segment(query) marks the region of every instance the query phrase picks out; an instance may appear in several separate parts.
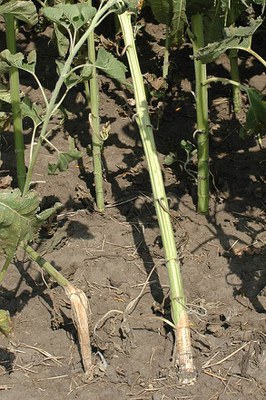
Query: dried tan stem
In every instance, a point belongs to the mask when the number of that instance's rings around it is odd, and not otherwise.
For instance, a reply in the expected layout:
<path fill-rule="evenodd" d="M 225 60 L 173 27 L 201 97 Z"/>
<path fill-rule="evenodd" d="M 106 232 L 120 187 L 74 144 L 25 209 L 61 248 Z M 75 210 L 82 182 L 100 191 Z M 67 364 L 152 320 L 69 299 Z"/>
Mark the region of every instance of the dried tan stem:
<path fill-rule="evenodd" d="M 180 315 L 178 323 L 176 329 L 176 365 L 179 369 L 179 380 L 181 384 L 188 385 L 194 384 L 196 380 L 196 371 L 193 362 L 193 357 L 191 347 L 190 327 L 187 314 L 184 310 Z"/>
<path fill-rule="evenodd" d="M 85 294 L 82 290 L 76 288 L 69 284 L 64 287 L 65 292 L 71 303 L 72 315 L 73 320 L 75 324 L 78 334 L 80 350 L 83 366 L 85 371 L 85 375 L 87 380 L 91 380 L 93 376 L 93 367 L 91 349 L 90 341 L 89 328 L 91 316 L 88 300 Z"/>

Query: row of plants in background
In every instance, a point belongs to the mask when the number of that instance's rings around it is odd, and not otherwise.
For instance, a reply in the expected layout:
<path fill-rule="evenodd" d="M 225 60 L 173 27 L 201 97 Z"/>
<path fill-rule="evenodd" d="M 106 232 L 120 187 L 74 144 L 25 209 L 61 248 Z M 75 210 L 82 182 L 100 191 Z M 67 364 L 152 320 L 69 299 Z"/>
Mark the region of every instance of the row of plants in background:
<path fill-rule="evenodd" d="M 169 278 L 171 297 L 172 318 L 175 326 L 177 355 L 176 364 L 179 370 L 180 381 L 184 383 L 193 383 L 195 379 L 195 370 L 193 362 L 190 339 L 190 332 L 185 299 L 175 241 L 160 166 L 158 161 L 148 109 L 143 79 L 139 65 L 130 15 L 135 15 L 140 7 L 137 1 L 119 0 L 101 1 L 97 10 L 92 6 L 90 1 L 76 4 L 58 4 L 53 7 L 44 7 L 42 12 L 46 19 L 53 23 L 60 57 L 56 62 L 58 74 L 56 85 L 49 98 L 46 94 L 35 71 L 36 61 L 36 52 L 32 51 L 26 56 L 10 47 L 0 53 L 1 73 L 10 73 L 10 88 L 12 73 L 16 71 L 16 97 L 11 93 L 10 101 L 19 121 L 18 128 L 19 141 L 15 141 L 15 150 L 21 161 L 17 166 L 19 189 L 0 193 L 0 233 L 1 247 L 7 256 L 1 274 L 1 283 L 18 246 L 22 246 L 32 260 L 36 261 L 57 283 L 63 287 L 71 302 L 78 331 L 84 368 L 87 376 L 91 377 L 93 370 L 87 320 L 87 300 L 83 292 L 75 288 L 54 268 L 37 253 L 29 244 L 42 223 L 56 211 L 60 205 L 56 204 L 50 209 L 40 213 L 37 193 L 31 189 L 34 170 L 43 144 L 49 145 L 58 155 L 57 162 L 49 165 L 49 173 L 65 170 L 71 162 L 83 156 L 75 147 L 73 140 L 69 138 L 70 147 L 68 151 L 58 150 L 50 140 L 52 131 L 62 122 L 63 102 L 68 92 L 79 83 L 84 82 L 87 99 L 90 109 L 90 120 L 92 135 L 93 157 L 97 207 L 102 212 L 104 208 L 101 163 L 101 154 L 107 126 L 100 130 L 97 71 L 102 70 L 112 78 L 128 87 L 126 79 L 126 67 L 103 48 L 99 48 L 96 55 L 94 40 L 94 30 L 111 13 L 117 13 L 122 29 L 136 104 L 137 114 L 136 118 L 148 164 L 155 207 L 161 232 Z M 36 19 L 35 7 L 31 1 L 23 2 L 10 1 L 1 5 L 0 12 L 8 22 L 12 20 L 12 42 L 15 37 L 15 19 L 21 19 L 29 24 Z M 43 97 L 43 106 L 32 104 L 28 97 L 19 92 L 18 69 L 31 74 L 38 85 Z M 31 145 L 27 171 L 24 162 L 24 146 L 21 120 L 25 117 L 29 117 L 33 124 Z M 77 65 L 72 62 L 85 44 L 87 55 L 84 61 Z M 56 124 L 52 129 L 47 128 L 51 120 Z M 11 34 L 7 28 L 6 35 Z"/>
<path fill-rule="evenodd" d="M 195 75 L 195 98 L 197 121 L 196 125 L 197 143 L 197 163 L 198 169 L 197 178 L 198 198 L 197 211 L 204 214 L 208 213 L 209 207 L 209 140 L 208 87 L 211 83 L 218 82 L 227 83 L 232 85 L 234 111 L 237 115 L 242 106 L 242 91 L 248 94 L 249 108 L 246 118 L 246 122 L 239 133 L 243 137 L 254 134 L 258 135 L 266 128 L 265 113 L 265 104 L 261 93 L 241 83 L 239 74 L 238 57 L 239 50 L 246 51 L 266 66 L 266 62 L 252 49 L 252 37 L 263 21 L 260 15 L 255 18 L 254 5 L 260 6 L 259 14 L 263 15 L 265 8 L 265 0 L 244 1 L 240 0 L 233 1 L 227 0 L 205 0 L 201 1 L 193 0 L 147 0 L 156 19 L 161 23 L 166 25 L 165 44 L 165 54 L 162 74 L 167 79 L 169 68 L 169 53 L 172 47 L 181 43 L 185 34 L 189 37 L 193 47 L 193 56 Z M 207 78 L 207 64 L 213 62 L 224 52 L 229 56 L 231 79 L 224 79 L 217 77 Z M 245 14 L 246 26 L 237 26 L 239 18 Z"/>

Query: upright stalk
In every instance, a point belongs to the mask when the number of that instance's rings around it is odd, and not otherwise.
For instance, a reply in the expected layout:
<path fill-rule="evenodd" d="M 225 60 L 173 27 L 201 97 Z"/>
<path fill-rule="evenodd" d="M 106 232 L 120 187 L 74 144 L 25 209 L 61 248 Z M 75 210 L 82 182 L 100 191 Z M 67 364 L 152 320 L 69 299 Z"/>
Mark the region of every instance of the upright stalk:
<path fill-rule="evenodd" d="M 72 62 L 81 47 L 86 41 L 91 33 L 102 20 L 108 12 L 109 8 L 115 4 L 117 0 L 109 0 L 96 14 L 92 20 L 90 25 L 88 29 L 81 37 L 75 45 L 72 51 L 68 56 L 65 62 L 64 66 L 58 79 L 53 92 L 47 109 L 43 123 L 40 135 L 36 144 L 35 144 L 30 165 L 29 166 L 28 170 L 24 189 L 23 194 L 26 194 L 30 187 L 31 182 L 32 178 L 33 172 L 42 143 L 46 134 L 48 125 L 51 117 L 53 115 L 54 109 L 56 105 L 57 98 L 63 85 L 66 78 L 70 71 Z"/>
<path fill-rule="evenodd" d="M 197 127 L 198 159 L 198 202 L 197 206 L 198 212 L 205 214 L 208 213 L 209 205 L 209 143 L 208 120 L 208 97 L 207 86 L 203 86 L 207 76 L 206 68 L 206 64 L 204 64 L 199 60 L 194 57 L 195 81 L 196 108 L 197 120 Z M 200 47 L 204 47 L 203 19 L 201 14 L 196 14 L 191 17 L 191 22 L 193 53 L 195 55 Z"/>
<path fill-rule="evenodd" d="M 18 68 L 14 67 L 11 67 L 9 73 L 9 78 L 11 101 L 13 121 L 14 137 L 14 142 L 16 158 L 16 166 L 17 174 L 18 186 L 22 193 L 24 188 L 26 177 L 26 172 L 24 150 L 24 146 L 23 129 L 21 113 L 20 106 L 20 92 L 19 75 Z M 16 34 L 15 19 L 12 14 L 4 14 L 5 23 L 6 37 L 6 41 L 7 47 L 11 54 L 15 54 L 17 50 L 16 47 Z"/>
<path fill-rule="evenodd" d="M 231 79 L 236 82 L 240 83 L 240 79 L 238 63 L 238 50 L 236 49 L 229 49 L 228 51 L 228 55 L 230 62 L 230 71 Z M 232 88 L 233 98 L 234 112 L 237 113 L 241 110 L 242 106 L 241 92 L 240 87 L 233 85 Z M 228 15 L 227 21 L 227 25 L 230 26 L 235 23 L 235 17 L 234 13 L 230 8 Z"/>
<path fill-rule="evenodd" d="M 121 25 L 128 61 L 133 82 L 135 96 L 137 116 L 137 121 L 144 150 L 148 165 L 155 206 L 161 233 L 162 240 L 165 252 L 166 263 L 168 271 L 170 285 L 172 318 L 176 328 L 176 364 L 179 368 L 180 377 L 180 381 L 187 384 L 195 382 L 195 373 L 192 355 L 189 324 L 186 309 L 186 303 L 180 270 L 180 265 L 177 254 L 175 242 L 165 190 L 160 166 L 155 145 L 152 127 L 149 115 L 142 74 L 140 68 L 134 40 L 130 14 L 128 11 L 118 16 Z"/>
<path fill-rule="evenodd" d="M 87 42 L 88 44 L 88 60 L 92 67 L 92 74 L 89 82 L 89 94 L 87 89 L 86 91 L 87 99 L 91 112 L 90 115 L 90 121 L 92 132 L 92 151 L 93 157 L 94 179 L 96 202 L 97 208 L 99 212 L 103 212 L 105 208 L 104 203 L 103 176 L 102 178 L 102 153 L 103 141 L 100 136 L 100 129 L 99 106 L 99 90 L 97 76 L 97 70 L 95 64 L 96 59 L 95 52 L 94 30 L 89 35 Z M 91 5 L 92 1 L 88 0 L 88 4 Z M 86 81 L 84 85 L 88 85 Z"/>
<path fill-rule="evenodd" d="M 165 42 L 164 56 L 163 69 L 163 77 L 165 80 L 168 76 L 169 70 L 169 61 L 170 43 L 169 36 L 170 32 L 170 28 L 169 25 L 166 25 Z"/>

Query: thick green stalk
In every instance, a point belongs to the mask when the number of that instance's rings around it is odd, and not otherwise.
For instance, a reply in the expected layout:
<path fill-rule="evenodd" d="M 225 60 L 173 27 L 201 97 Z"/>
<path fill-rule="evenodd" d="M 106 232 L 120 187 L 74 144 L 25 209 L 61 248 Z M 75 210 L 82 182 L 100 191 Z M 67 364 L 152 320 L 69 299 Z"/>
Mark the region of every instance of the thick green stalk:
<path fill-rule="evenodd" d="M 88 45 L 88 60 L 92 67 L 92 74 L 89 83 L 90 88 L 89 93 L 89 99 L 87 95 L 87 99 L 91 111 L 90 118 L 90 122 L 92 130 L 92 151 L 93 157 L 94 179 L 96 202 L 97 208 L 99 212 L 103 212 L 105 208 L 104 201 L 103 179 L 102 172 L 102 153 L 103 141 L 100 136 L 100 129 L 99 106 L 99 90 L 97 76 L 97 70 L 95 64 L 96 59 L 95 52 L 95 48 L 94 31 L 92 31 L 89 36 L 87 41 Z M 87 3 L 91 5 L 91 0 Z"/>
<path fill-rule="evenodd" d="M 108 11 L 110 7 L 114 5 L 117 0 L 109 0 L 96 14 L 92 20 L 87 30 L 81 37 L 75 45 L 72 51 L 68 56 L 65 63 L 58 80 L 56 84 L 49 103 L 45 116 L 40 135 L 37 142 L 34 147 L 30 164 L 28 168 L 25 185 L 23 193 L 24 195 L 29 190 L 32 178 L 33 172 L 36 162 L 43 140 L 46 134 L 49 122 L 54 110 L 58 96 L 66 78 L 70 71 L 72 62 L 75 57 L 83 44 L 85 43 L 89 36 L 100 22 Z"/>
<path fill-rule="evenodd" d="M 197 208 L 199 213 L 208 213 L 209 205 L 209 144 L 208 121 L 208 97 L 207 86 L 202 83 L 206 81 L 207 72 L 206 71 L 206 64 L 203 64 L 201 61 L 194 58 L 195 78 L 196 111 L 197 117 L 198 151 L 198 203 Z M 191 17 L 192 42 L 194 55 L 196 54 L 199 48 L 204 47 L 203 18 L 199 13 Z"/>
<path fill-rule="evenodd" d="M 20 107 L 20 94 L 19 73 L 17 67 L 11 67 L 9 73 L 9 78 L 11 101 L 13 121 L 14 136 L 14 140 L 16 159 L 16 163 L 18 186 L 22 193 L 24 188 L 26 176 L 26 172 L 24 151 L 24 147 L 23 128 L 22 119 Z M 15 54 L 17 50 L 16 47 L 15 22 L 14 16 L 10 14 L 5 14 L 4 17 L 5 20 L 6 38 L 7 47 L 11 54 Z"/>
<path fill-rule="evenodd" d="M 144 150 L 148 165 L 155 206 L 161 233 L 164 249 L 170 284 L 172 317 L 176 328 L 177 337 L 176 341 L 180 378 L 183 383 L 192 383 L 195 379 L 194 369 L 190 339 L 190 333 L 186 308 L 186 303 L 180 270 L 180 266 L 177 254 L 175 241 L 163 181 L 160 165 L 158 159 L 152 128 L 149 115 L 142 74 L 140 68 L 132 30 L 130 13 L 126 12 L 118 16 L 121 25 L 128 61 L 133 82 L 135 96 L 137 115 L 137 121 Z"/>
<path fill-rule="evenodd" d="M 238 51 L 235 49 L 232 49 L 228 50 L 228 55 L 230 62 L 230 71 L 231 79 L 236 82 L 240 83 L 239 69 L 238 64 Z M 233 84 L 232 88 L 233 96 L 234 112 L 237 113 L 241 110 L 242 106 L 241 92 L 240 88 Z"/>

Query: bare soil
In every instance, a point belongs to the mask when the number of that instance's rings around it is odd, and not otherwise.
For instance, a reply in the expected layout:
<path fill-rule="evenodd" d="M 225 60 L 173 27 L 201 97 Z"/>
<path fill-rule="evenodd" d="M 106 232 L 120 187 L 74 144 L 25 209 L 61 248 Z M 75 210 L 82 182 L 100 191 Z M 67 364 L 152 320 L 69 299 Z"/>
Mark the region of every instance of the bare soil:
<path fill-rule="evenodd" d="M 266 392 L 266 335 L 265 324 L 266 302 L 265 284 L 266 280 L 265 186 L 266 154 L 252 137 L 244 141 L 239 138 L 239 123 L 233 114 L 229 87 L 215 85 L 210 92 L 210 148 L 211 186 L 210 213 L 204 217 L 196 212 L 196 187 L 190 173 L 196 170 L 194 160 L 184 169 L 185 155 L 180 146 L 181 138 L 195 143 L 193 136 L 196 118 L 193 94 L 194 80 L 190 45 L 185 45 L 172 53 L 171 80 L 165 110 L 155 137 L 173 222 L 190 317 L 193 349 L 198 378 L 194 386 L 184 388 L 178 384 L 177 372 L 173 366 L 174 339 L 171 327 L 163 319 L 170 319 L 169 288 L 160 234 L 154 208 L 148 173 L 136 124 L 133 120 L 134 108 L 122 90 L 105 78 L 101 77 L 101 116 L 103 122 L 111 121 L 111 132 L 105 143 L 104 156 L 106 211 L 102 214 L 95 212 L 92 164 L 85 147 L 90 143 L 88 116 L 82 88 L 78 88 L 69 96 L 65 105 L 72 114 L 62 130 L 56 133 L 53 142 L 61 149 L 67 148 L 67 135 L 76 136 L 78 148 L 85 154 L 81 163 L 72 163 L 68 171 L 52 176 L 47 175 L 47 163 L 55 161 L 55 154 L 44 145 L 35 172 L 35 189 L 39 192 L 43 209 L 60 200 L 63 206 L 56 219 L 40 232 L 36 247 L 64 276 L 85 292 L 89 299 L 92 316 L 91 337 L 96 368 L 93 382 L 85 383 L 78 347 L 76 331 L 72 322 L 70 309 L 62 290 L 19 251 L 0 292 L 0 307 L 9 310 L 14 323 L 14 333 L 12 339 L 0 338 L 0 387 L 2 399 L 83 399 L 98 400 L 227 399 L 264 399 Z M 52 63 L 56 52 L 48 28 L 43 33 L 35 34 L 21 30 L 18 45 L 26 52 L 35 47 L 38 51 L 38 70 L 48 94 L 56 79 Z M 137 41 L 143 73 L 159 74 L 163 51 L 163 27 L 147 20 Z M 265 91 L 265 71 L 252 59 L 240 54 L 242 80 Z M 6 132 L 1 139 L 2 167 L 1 176 L 11 175 L 15 187 L 13 140 L 10 132 Z M 27 75 L 22 74 L 22 87 L 34 101 L 41 102 L 40 93 Z M 209 68 L 209 74 L 228 77 L 227 60 L 223 58 Z M 175 151 L 180 161 L 168 166 L 163 164 L 164 156 Z M 139 299 L 124 323 L 123 312 L 133 299 Z M 158 102 L 150 100 L 154 126 L 157 120 Z M 265 57 L 265 42 L 259 37 L 257 51 Z M 29 132 L 25 137 L 28 152 L 30 137 Z"/>

